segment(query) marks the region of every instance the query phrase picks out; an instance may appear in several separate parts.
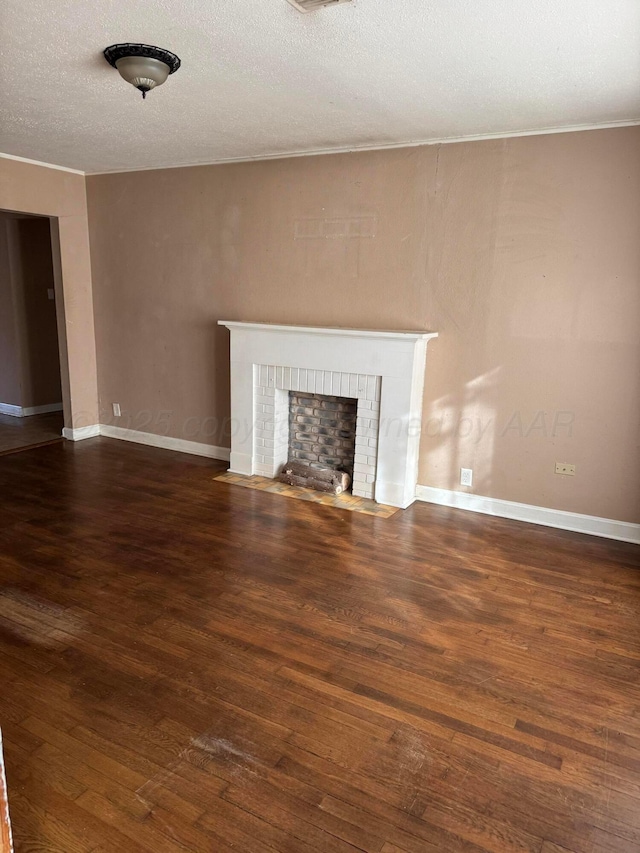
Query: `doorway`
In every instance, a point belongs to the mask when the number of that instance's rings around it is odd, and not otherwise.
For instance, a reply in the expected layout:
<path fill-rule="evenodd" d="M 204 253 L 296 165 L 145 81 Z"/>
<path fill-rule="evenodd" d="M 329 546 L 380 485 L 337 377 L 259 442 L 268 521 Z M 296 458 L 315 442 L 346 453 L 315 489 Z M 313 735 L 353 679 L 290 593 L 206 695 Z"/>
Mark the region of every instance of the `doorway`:
<path fill-rule="evenodd" d="M 63 415 L 61 374 L 51 229 L 50 218 L 0 210 L 0 456 L 41 445 L 62 441 Z"/>

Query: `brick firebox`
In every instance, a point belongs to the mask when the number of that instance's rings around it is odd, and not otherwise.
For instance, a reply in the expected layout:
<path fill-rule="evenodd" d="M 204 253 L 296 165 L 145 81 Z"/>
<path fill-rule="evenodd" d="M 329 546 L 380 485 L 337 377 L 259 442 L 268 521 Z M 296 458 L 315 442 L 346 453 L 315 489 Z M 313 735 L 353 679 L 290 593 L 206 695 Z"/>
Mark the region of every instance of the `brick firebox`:
<path fill-rule="evenodd" d="M 347 472 L 352 479 L 353 473 L 355 447 L 357 408 L 357 399 L 325 395 L 312 395 L 295 392 L 289 392 L 289 458 L 307 462 L 312 466 L 329 467 Z"/>

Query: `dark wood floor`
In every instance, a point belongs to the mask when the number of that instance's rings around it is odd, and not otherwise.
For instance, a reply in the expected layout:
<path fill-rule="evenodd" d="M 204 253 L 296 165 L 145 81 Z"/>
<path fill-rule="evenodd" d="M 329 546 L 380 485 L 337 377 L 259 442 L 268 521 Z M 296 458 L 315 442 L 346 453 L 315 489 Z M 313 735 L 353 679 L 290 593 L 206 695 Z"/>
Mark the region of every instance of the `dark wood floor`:
<path fill-rule="evenodd" d="M 62 440 L 62 430 L 64 423 L 62 411 L 46 414 L 30 416 L 24 418 L 5 415 L 0 413 L 0 455 L 16 452 L 24 448 Z"/>
<path fill-rule="evenodd" d="M 385 520 L 214 482 L 217 462 L 101 439 L 45 447 L 0 459 L 0 710 L 16 851 L 68 853 L 125 853 L 195 851 L 258 853 L 506 853 L 636 853 L 640 848 L 640 550 L 632 546 L 421 504 Z"/>

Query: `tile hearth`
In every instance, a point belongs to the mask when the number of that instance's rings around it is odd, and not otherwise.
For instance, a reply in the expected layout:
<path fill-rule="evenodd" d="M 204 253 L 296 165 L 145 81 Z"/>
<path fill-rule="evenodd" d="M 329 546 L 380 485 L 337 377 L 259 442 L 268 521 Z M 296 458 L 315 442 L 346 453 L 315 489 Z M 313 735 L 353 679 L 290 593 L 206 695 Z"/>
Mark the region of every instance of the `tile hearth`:
<path fill-rule="evenodd" d="M 333 495 L 309 489 L 291 486 L 273 479 L 256 475 L 248 476 L 227 471 L 215 476 L 214 480 L 300 500 L 383 518 L 389 518 L 399 511 L 399 508 L 377 503 L 370 499 L 360 498 L 346 492 L 340 495 Z"/>

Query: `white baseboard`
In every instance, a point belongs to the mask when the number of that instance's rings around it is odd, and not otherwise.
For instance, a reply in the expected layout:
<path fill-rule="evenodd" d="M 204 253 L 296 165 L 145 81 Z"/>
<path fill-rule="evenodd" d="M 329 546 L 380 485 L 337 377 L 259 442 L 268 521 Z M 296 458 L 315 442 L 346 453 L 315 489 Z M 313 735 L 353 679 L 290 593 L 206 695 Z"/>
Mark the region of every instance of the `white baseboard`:
<path fill-rule="evenodd" d="M 0 403 L 0 414 L 3 414 L 15 417 L 23 417 L 23 411 L 22 407 L 4 403 Z"/>
<path fill-rule="evenodd" d="M 640 544 L 640 524 L 632 523 L 503 500 L 472 494 L 418 485 L 416 491 L 417 500 L 505 518 L 633 543 Z"/>
<path fill-rule="evenodd" d="M 31 407 L 22 407 L 4 403 L 0 403 L 0 414 L 4 414 L 17 417 L 26 417 L 35 415 L 63 411 L 63 403 L 59 403 L 49 404 Z"/>
<path fill-rule="evenodd" d="M 29 416 L 63 411 L 63 406 L 62 402 L 56 403 L 32 407 L 23 408 L 23 416 Z"/>
<path fill-rule="evenodd" d="M 230 449 L 209 445 L 188 440 L 152 434 L 109 425 L 100 425 L 99 430 L 102 436 L 184 453 L 216 459 L 228 462 L 230 457 Z"/>
<path fill-rule="evenodd" d="M 230 449 L 171 437 L 157 435 L 104 424 L 97 424 L 74 429 L 64 428 L 62 433 L 64 438 L 75 441 L 101 436 L 164 449 L 221 460 L 228 462 L 230 457 Z"/>
<path fill-rule="evenodd" d="M 62 431 L 63 438 L 73 441 L 78 441 L 94 437 L 100 435 L 100 425 L 96 424 L 73 429 L 65 427 Z"/>

